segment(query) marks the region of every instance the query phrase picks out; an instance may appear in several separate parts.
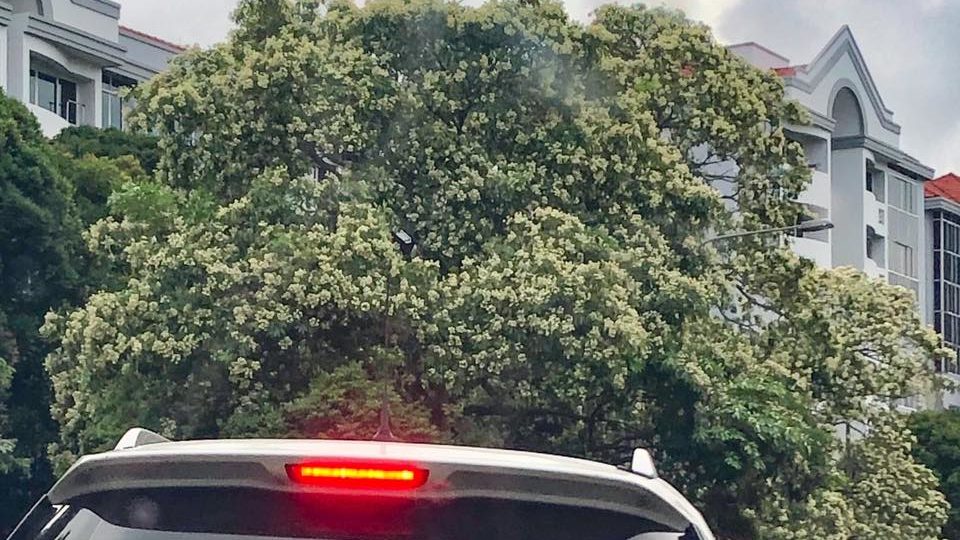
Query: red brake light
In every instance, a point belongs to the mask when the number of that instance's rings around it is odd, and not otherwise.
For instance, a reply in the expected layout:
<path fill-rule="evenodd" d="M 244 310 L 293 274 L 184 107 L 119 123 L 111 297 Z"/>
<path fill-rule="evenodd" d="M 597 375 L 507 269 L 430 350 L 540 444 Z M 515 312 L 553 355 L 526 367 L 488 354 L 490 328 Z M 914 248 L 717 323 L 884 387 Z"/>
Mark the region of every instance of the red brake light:
<path fill-rule="evenodd" d="M 348 462 L 336 461 L 338 462 L 314 462 L 287 465 L 286 468 L 290 479 L 297 483 L 325 487 L 364 489 L 414 489 L 425 484 L 429 474 L 428 470 L 403 464 L 389 463 Z"/>

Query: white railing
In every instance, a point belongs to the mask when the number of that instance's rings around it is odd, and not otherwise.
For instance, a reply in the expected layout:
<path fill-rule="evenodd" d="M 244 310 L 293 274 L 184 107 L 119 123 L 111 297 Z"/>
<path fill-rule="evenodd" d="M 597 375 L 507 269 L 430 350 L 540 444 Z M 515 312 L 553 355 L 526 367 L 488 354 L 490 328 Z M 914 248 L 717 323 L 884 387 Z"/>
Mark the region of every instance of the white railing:
<path fill-rule="evenodd" d="M 872 227 L 879 236 L 886 236 L 885 215 L 883 209 L 883 204 L 878 201 L 874 193 L 864 189 L 863 196 L 863 201 L 864 221 L 866 225 Z"/>
<path fill-rule="evenodd" d="M 864 273 L 871 277 L 877 278 L 881 278 L 886 276 L 886 271 L 875 261 L 871 258 L 867 257 L 864 260 Z"/>
<path fill-rule="evenodd" d="M 81 104 L 74 100 L 67 100 L 58 112 L 59 115 L 73 125 L 81 125 L 86 124 L 85 111 L 86 110 L 85 105 Z"/>

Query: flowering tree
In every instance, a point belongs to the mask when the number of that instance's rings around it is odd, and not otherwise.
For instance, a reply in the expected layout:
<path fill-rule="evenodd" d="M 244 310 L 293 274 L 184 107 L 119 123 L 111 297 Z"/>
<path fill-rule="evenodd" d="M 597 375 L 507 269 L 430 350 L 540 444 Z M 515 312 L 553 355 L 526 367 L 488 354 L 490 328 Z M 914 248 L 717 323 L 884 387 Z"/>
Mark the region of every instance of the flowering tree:
<path fill-rule="evenodd" d="M 110 444 L 131 423 L 147 424 L 175 437 L 231 435 L 366 436 L 378 402 L 371 390 L 388 379 L 402 436 L 521 447 L 624 462 L 636 445 L 653 448 L 665 475 L 694 497 L 726 538 L 751 538 L 781 525 L 782 516 L 817 518 L 822 530 L 899 531 L 894 537 L 934 538 L 943 517 L 934 484 L 921 479 L 914 492 L 930 527 L 917 529 L 912 512 L 882 523 L 859 506 L 833 510 L 834 484 L 855 478 L 842 461 L 833 425 L 873 415 L 867 399 L 911 396 L 930 380 L 927 365 L 940 351 L 904 292 L 850 271 L 820 271 L 768 240 L 754 238 L 715 247 L 702 244 L 710 230 L 793 224 L 801 211 L 791 200 L 808 179 L 802 149 L 785 138 L 784 126 L 804 120 L 775 76 L 753 69 L 715 44 L 707 30 L 670 11 L 604 6 L 589 27 L 571 22 L 557 3 L 502 2 L 474 8 L 432 0 L 369 2 L 362 8 L 339 2 L 245 0 L 236 11 L 238 28 L 225 44 L 184 54 L 169 70 L 138 90 L 135 124 L 160 136 L 157 180 L 131 184 L 111 198 L 111 214 L 88 232 L 89 246 L 126 280 L 91 297 L 82 309 L 50 315 L 45 330 L 60 346 L 48 359 L 62 432 L 55 453 L 62 463 Z M 418 251 L 406 261 L 392 239 L 400 227 L 418 239 Z M 906 503 L 894 482 L 876 482 L 893 508 Z M 876 477 L 926 470 L 902 456 L 915 469 L 876 467 Z M 891 445 L 906 442 L 909 434 L 894 430 Z"/>

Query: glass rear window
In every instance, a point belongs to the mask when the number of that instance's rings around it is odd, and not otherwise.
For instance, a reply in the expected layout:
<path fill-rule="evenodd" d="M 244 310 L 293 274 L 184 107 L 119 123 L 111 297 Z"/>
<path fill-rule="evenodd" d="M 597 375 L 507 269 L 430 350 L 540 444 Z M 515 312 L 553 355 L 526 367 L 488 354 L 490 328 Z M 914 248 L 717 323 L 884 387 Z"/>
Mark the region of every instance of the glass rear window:
<path fill-rule="evenodd" d="M 493 499 L 462 499 L 442 503 L 371 497 L 336 497 L 242 489 L 181 489 L 172 490 L 120 491 L 84 498 L 59 507 L 38 505 L 12 540 L 243 540 L 312 538 L 328 540 L 696 540 L 695 534 L 678 531 L 644 518 L 586 508 Z"/>

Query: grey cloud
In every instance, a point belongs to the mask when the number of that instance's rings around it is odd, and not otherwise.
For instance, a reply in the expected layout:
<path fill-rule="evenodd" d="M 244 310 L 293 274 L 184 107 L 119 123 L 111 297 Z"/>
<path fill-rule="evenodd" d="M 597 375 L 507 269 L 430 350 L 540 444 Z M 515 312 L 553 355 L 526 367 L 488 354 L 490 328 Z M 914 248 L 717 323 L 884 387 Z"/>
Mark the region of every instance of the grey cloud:
<path fill-rule="evenodd" d="M 742 0 L 712 23 L 718 36 L 725 41 L 755 41 L 783 54 L 797 64 L 808 62 L 844 23 L 851 27 L 887 107 L 894 111 L 896 121 L 902 125 L 901 147 L 940 172 L 960 171 L 960 42 L 956 38 L 956 29 L 960 21 L 960 1 L 905 2 L 901 0 L 834 0 L 822 3 L 809 0 Z"/>

